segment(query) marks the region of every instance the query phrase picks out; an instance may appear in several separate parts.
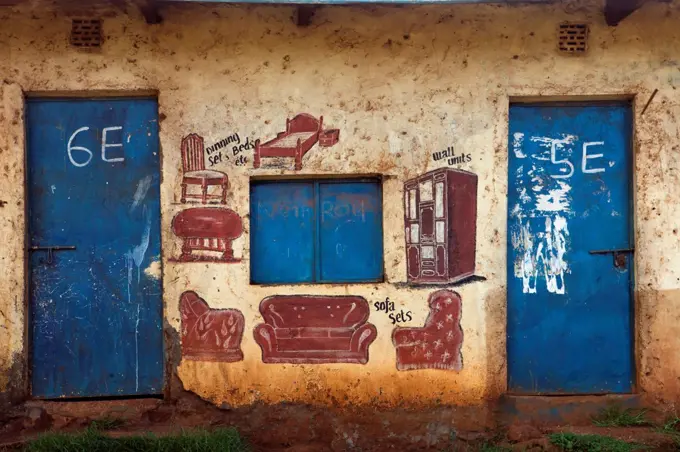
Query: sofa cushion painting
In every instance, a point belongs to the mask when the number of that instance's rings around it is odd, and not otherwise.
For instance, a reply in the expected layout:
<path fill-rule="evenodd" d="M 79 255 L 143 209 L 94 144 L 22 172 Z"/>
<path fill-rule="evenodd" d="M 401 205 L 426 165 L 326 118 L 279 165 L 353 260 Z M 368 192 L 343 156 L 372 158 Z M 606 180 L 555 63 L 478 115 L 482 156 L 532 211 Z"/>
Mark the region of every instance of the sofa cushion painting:
<path fill-rule="evenodd" d="M 298 295 L 294 296 L 274 296 L 266 298 L 260 303 L 260 311 L 266 323 L 255 326 L 254 337 L 262 349 L 263 363 L 305 363 L 310 364 L 333 363 L 352 363 L 365 364 L 368 360 L 368 347 L 375 340 L 377 333 L 375 326 L 367 322 L 370 311 L 368 303 L 364 298 L 355 296 L 320 296 Z"/>

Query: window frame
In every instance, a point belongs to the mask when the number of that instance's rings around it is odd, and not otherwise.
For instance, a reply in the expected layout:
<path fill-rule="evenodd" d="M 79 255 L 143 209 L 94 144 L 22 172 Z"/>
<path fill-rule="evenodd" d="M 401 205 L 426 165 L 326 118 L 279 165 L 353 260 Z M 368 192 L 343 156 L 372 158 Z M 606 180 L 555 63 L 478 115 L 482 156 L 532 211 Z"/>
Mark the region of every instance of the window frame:
<path fill-rule="evenodd" d="M 353 284 L 372 284 L 385 282 L 385 268 L 384 203 L 383 188 L 384 178 L 380 176 L 356 176 L 349 175 L 336 177 L 310 176 L 287 178 L 268 178 L 264 177 L 251 178 L 249 182 L 249 207 L 251 211 L 249 217 L 249 251 L 250 255 L 249 276 L 250 285 L 263 287 L 270 286 L 289 286 Z M 293 282 L 258 282 L 252 280 L 254 260 L 252 252 L 254 239 L 253 226 L 252 199 L 253 185 L 280 184 L 283 183 L 308 183 L 312 185 L 315 208 L 314 230 L 312 238 L 313 244 L 313 279 L 309 281 Z M 321 275 L 321 246 L 320 227 L 321 217 L 320 184 L 342 184 L 344 183 L 374 183 L 377 189 L 377 201 L 380 208 L 379 225 L 380 247 L 381 251 L 380 276 L 373 279 L 324 281 L 319 279 Z"/>

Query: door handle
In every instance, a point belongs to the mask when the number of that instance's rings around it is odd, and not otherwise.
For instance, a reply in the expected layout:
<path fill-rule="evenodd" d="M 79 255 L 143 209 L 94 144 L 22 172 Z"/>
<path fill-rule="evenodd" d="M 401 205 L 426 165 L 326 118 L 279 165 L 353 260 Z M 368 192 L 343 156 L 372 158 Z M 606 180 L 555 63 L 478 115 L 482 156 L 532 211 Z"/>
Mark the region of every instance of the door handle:
<path fill-rule="evenodd" d="M 34 251 L 47 251 L 48 255 L 47 264 L 52 264 L 53 260 L 53 251 L 59 251 L 74 250 L 77 248 L 74 246 L 46 246 L 48 247 L 40 246 L 32 246 L 34 247 L 29 247 L 29 251 L 33 252 Z"/>
<path fill-rule="evenodd" d="M 622 249 L 600 250 L 595 250 L 589 251 L 589 254 L 597 255 L 608 254 L 612 254 L 614 259 L 614 264 L 615 268 L 620 269 L 625 269 L 627 261 L 626 254 L 633 253 L 635 250 L 632 248 L 628 248 L 626 249 Z"/>

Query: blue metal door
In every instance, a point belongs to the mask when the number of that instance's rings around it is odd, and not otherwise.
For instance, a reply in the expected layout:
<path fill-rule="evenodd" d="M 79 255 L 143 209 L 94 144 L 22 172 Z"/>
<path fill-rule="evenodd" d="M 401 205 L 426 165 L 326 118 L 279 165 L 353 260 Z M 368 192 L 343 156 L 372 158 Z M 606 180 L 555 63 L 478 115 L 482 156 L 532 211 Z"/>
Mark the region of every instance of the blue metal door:
<path fill-rule="evenodd" d="M 508 226 L 508 334 L 507 342 L 509 391 L 516 393 L 631 393 L 633 382 L 632 311 L 631 294 L 632 272 L 631 193 L 631 112 L 628 104 L 548 106 L 515 105 L 510 108 Z"/>
<path fill-rule="evenodd" d="M 160 274 L 160 241 L 159 160 L 157 102 L 149 99 L 115 100 L 29 100 L 27 106 L 27 142 L 30 316 L 32 394 L 40 398 L 149 395 L 161 393 L 163 386 L 162 294 Z"/>

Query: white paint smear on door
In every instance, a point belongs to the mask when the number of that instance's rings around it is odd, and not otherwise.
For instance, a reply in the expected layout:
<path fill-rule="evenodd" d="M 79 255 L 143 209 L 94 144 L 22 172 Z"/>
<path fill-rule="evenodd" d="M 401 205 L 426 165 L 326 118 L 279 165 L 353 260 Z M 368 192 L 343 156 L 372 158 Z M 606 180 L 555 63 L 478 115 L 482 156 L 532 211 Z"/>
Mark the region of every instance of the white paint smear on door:
<path fill-rule="evenodd" d="M 569 240 L 568 218 L 572 215 L 570 193 L 572 189 L 569 180 L 573 172 L 573 167 L 567 158 L 572 154 L 570 147 L 578 138 L 572 135 L 564 135 L 558 139 L 547 137 L 531 137 L 530 141 L 539 144 L 541 151 L 533 154 L 526 154 L 522 148 L 524 134 L 514 133 L 513 138 L 513 152 L 517 158 L 529 157 L 531 164 L 527 174 L 518 173 L 518 203 L 511 209 L 511 216 L 515 221 L 511 237 L 516 256 L 513 270 L 516 277 L 522 279 L 523 294 L 535 294 L 542 285 L 538 282 L 544 279 L 546 291 L 556 294 L 566 294 L 565 275 L 570 270 L 566 258 Z"/>
<path fill-rule="evenodd" d="M 566 218 L 560 215 L 545 216 L 545 229 L 540 231 L 532 231 L 529 221 L 520 225 L 520 234 L 518 246 L 522 251 L 520 255 L 520 265 L 515 267 L 515 276 L 521 278 L 523 283 L 523 293 L 532 294 L 537 293 L 538 281 L 542 275 L 545 280 L 546 289 L 551 293 L 558 294 L 565 294 L 566 290 L 565 281 L 565 274 L 568 270 L 566 257 L 569 232 Z"/>

